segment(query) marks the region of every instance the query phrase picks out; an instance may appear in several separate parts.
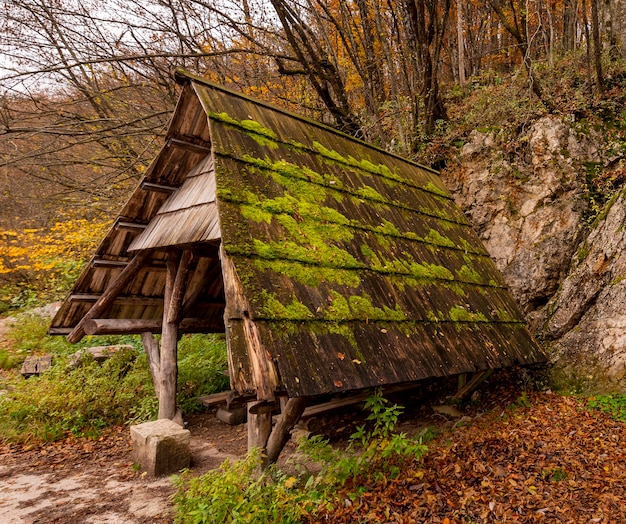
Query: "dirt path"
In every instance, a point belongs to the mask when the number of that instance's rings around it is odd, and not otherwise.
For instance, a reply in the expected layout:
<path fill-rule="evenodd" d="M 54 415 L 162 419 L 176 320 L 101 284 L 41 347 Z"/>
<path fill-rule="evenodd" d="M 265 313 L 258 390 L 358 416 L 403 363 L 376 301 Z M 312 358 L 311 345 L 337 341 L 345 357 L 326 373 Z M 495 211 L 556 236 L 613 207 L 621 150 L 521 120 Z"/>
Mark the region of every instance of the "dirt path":
<path fill-rule="evenodd" d="M 173 505 L 170 499 L 175 490 L 170 478 L 150 479 L 136 472 L 133 466 L 128 428 L 114 428 L 97 440 L 71 439 L 31 449 L 22 446 L 0 447 L 0 523 L 5 524 L 137 524 L 161 524 L 172 522 Z M 196 474 L 218 466 L 227 457 L 236 457 L 245 451 L 247 435 L 244 426 L 231 427 L 219 422 L 210 414 L 193 416 L 188 423 L 192 433 L 192 468 Z"/>
<path fill-rule="evenodd" d="M 172 523 L 173 505 L 170 499 L 175 490 L 170 478 L 150 479 L 136 472 L 133 466 L 129 428 L 125 427 L 108 430 L 99 440 L 73 439 L 37 446 L 0 446 L 0 524 L 115 524 Z M 189 417 L 188 423 L 191 435 L 192 469 L 199 474 L 216 467 L 228 457 L 237 457 L 245 452 L 247 437 L 244 426 L 230 427 L 218 421 L 212 413 Z M 0 348 L 7 344 L 6 336 L 15 318 L 0 318 Z M 58 307 L 55 303 L 33 312 L 51 317 Z"/>

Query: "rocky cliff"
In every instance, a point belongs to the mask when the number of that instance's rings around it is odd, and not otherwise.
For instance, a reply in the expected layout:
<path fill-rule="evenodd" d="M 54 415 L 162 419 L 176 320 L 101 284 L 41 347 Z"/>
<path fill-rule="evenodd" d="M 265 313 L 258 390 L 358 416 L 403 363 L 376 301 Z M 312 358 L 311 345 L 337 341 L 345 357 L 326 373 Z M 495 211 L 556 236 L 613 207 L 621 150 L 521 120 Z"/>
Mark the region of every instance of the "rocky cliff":
<path fill-rule="evenodd" d="M 621 161 L 602 133 L 583 128 L 571 118 L 549 116 L 537 120 L 513 139 L 507 138 L 507 147 L 497 131 L 473 131 L 454 163 L 445 170 L 443 177 L 474 225 L 525 312 L 532 330 L 549 352 L 562 385 L 574 389 L 626 389 L 622 383 L 626 373 L 626 196 L 616 189 L 613 198 L 599 206 L 590 183 L 590 170 L 606 172 L 620 169 Z"/>

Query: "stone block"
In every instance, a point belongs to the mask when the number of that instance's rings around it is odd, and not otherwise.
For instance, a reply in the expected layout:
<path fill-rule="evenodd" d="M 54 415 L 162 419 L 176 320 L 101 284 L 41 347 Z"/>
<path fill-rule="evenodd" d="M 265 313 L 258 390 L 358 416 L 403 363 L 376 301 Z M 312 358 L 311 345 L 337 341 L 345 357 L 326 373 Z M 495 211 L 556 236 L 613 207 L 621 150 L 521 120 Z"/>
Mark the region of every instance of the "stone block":
<path fill-rule="evenodd" d="M 130 427 L 134 461 L 140 465 L 141 471 L 156 477 L 175 473 L 190 466 L 190 432 L 174 422 L 167 419 L 158 420 L 137 425 Z"/>

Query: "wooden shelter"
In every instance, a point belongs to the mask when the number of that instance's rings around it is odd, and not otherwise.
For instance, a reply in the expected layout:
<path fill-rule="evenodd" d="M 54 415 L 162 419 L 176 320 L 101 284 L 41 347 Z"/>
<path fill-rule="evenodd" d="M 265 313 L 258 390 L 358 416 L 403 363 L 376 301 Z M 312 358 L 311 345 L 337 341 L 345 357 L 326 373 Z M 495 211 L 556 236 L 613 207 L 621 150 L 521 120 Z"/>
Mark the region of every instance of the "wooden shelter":
<path fill-rule="evenodd" d="M 543 361 L 546 357 L 529 334 L 521 314 L 492 260 L 435 172 L 316 123 L 185 73 L 176 73 L 183 88 L 164 145 L 53 320 L 50 331 L 76 342 L 85 334 L 142 333 L 160 398 L 160 417 L 173 418 L 172 390 L 176 384 L 176 340 L 184 332 L 227 332 L 230 382 L 237 394 L 271 404 L 278 394 L 290 397 L 280 430 L 279 441 L 301 412 L 306 400 L 314 396 Z M 256 428 L 264 445 L 269 430 Z M 162 333 L 160 348 L 155 342 L 152 333 Z"/>

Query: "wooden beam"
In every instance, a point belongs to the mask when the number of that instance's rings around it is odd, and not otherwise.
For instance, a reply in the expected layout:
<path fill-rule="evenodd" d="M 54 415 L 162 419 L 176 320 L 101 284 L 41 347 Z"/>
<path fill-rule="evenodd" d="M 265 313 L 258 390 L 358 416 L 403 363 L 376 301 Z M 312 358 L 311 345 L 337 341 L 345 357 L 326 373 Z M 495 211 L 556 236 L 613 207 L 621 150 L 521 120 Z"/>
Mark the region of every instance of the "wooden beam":
<path fill-rule="evenodd" d="M 487 369 L 489 370 L 482 371 L 475 374 L 463 387 L 458 389 L 457 393 L 450 398 L 453 400 L 460 400 L 472 393 L 475 389 L 495 371 L 494 369 Z"/>
<path fill-rule="evenodd" d="M 94 268 L 122 268 L 122 269 L 128 265 L 129 261 L 113 260 L 101 259 L 92 259 L 90 262 L 90 266 Z M 152 260 L 149 264 L 145 264 L 144 267 L 153 271 L 165 271 L 165 262 L 161 260 Z"/>
<path fill-rule="evenodd" d="M 138 295 L 126 295 L 124 296 L 118 296 L 115 300 L 115 304 L 127 305 L 161 306 L 163 303 L 163 298 L 158 296 L 146 297 Z M 95 302 L 100 298 L 100 294 L 77 293 L 69 296 L 69 300 L 72 302 Z"/>
<path fill-rule="evenodd" d="M 71 328 L 50 327 L 48 330 L 48 334 L 51 335 L 68 335 L 72 330 L 72 328 Z"/>
<path fill-rule="evenodd" d="M 290 437 L 290 432 L 298 421 L 304 410 L 308 401 L 307 397 L 296 397 L 288 400 L 284 409 L 276 425 L 270 434 L 267 444 L 267 458 L 270 463 L 276 462 L 280 454 Z"/>
<path fill-rule="evenodd" d="M 131 281 L 152 253 L 150 249 L 138 253 L 134 256 L 122 271 L 110 284 L 102 295 L 91 308 L 67 337 L 67 340 L 72 343 L 80 341 L 84 335 L 84 324 L 90 319 L 101 316 L 112 304 L 115 299 L 119 294 Z"/>
<path fill-rule="evenodd" d="M 167 194 L 171 194 L 178 189 L 178 187 L 161 184 L 154 183 L 152 182 L 142 181 L 140 186 L 143 190 Z"/>
<path fill-rule="evenodd" d="M 96 268 L 100 267 L 119 268 L 123 268 L 127 266 L 129 262 L 127 261 L 112 260 L 100 259 L 94 259 L 90 262 L 90 266 Z"/>
<path fill-rule="evenodd" d="M 166 146 L 172 146 L 184 149 L 185 150 L 198 153 L 203 153 L 207 154 L 211 153 L 211 149 L 210 145 L 197 144 L 189 141 L 176 138 L 170 138 L 167 142 Z"/>
<path fill-rule="evenodd" d="M 181 319 L 183 297 L 184 297 L 187 283 L 187 279 L 192 258 L 192 253 L 191 249 L 185 249 L 179 260 L 169 305 L 168 306 L 168 314 L 166 322 L 172 324 L 178 324 Z"/>
<path fill-rule="evenodd" d="M 84 329 L 86 335 L 110 335 L 133 334 L 140 334 L 144 332 L 161 333 L 163 324 L 162 319 L 90 319 L 84 323 Z M 180 321 L 179 328 L 180 332 L 195 333 L 220 333 L 224 331 L 224 327 L 222 322 L 198 318 L 186 318 Z"/>
<path fill-rule="evenodd" d="M 156 319 L 149 320 L 147 319 L 90 319 L 85 322 L 83 328 L 86 335 L 100 335 L 137 334 L 145 332 L 160 333 L 162 328 L 162 320 Z"/>
<path fill-rule="evenodd" d="M 227 391 L 201 396 L 196 399 L 198 403 L 205 407 L 211 408 L 224 403 L 229 407 L 232 405 L 236 406 L 257 400 L 255 395 L 240 395 L 234 390 Z"/>
<path fill-rule="evenodd" d="M 121 221 L 119 217 L 115 222 L 113 227 L 117 230 L 126 230 L 134 232 L 139 232 L 144 231 L 148 224 L 144 224 L 127 221 L 122 220 Z"/>

